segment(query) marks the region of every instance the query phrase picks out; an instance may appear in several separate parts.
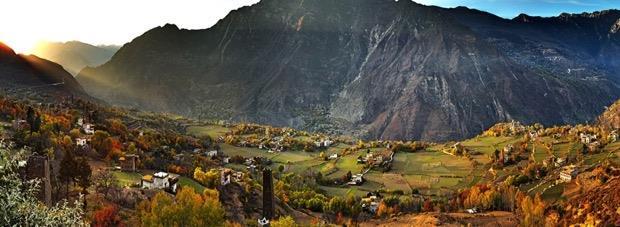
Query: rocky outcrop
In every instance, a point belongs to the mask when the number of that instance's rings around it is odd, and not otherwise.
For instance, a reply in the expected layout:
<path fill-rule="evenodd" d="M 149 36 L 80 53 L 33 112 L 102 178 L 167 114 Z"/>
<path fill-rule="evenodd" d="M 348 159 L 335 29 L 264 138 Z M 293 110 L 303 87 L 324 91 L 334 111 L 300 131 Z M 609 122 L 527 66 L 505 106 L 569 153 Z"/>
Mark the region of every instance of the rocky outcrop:
<path fill-rule="evenodd" d="M 551 19 L 521 15 L 513 20 L 506 20 L 487 13 L 465 8 L 446 9 L 420 5 L 407 1 L 371 0 L 312 0 L 264 0 L 257 4 L 234 11 L 211 28 L 202 30 L 184 30 L 172 25 L 155 28 L 122 47 L 111 60 L 102 66 L 83 70 L 77 78 L 92 95 L 113 103 L 160 111 L 169 111 L 190 116 L 255 122 L 313 130 L 340 129 L 344 132 L 379 139 L 403 139 L 448 140 L 472 136 L 499 121 L 516 120 L 526 123 L 541 122 L 545 124 L 577 123 L 592 120 L 620 95 L 618 85 L 620 66 L 619 36 L 609 33 L 611 25 L 620 17 L 619 11 L 608 11 L 584 15 L 562 15 Z"/>

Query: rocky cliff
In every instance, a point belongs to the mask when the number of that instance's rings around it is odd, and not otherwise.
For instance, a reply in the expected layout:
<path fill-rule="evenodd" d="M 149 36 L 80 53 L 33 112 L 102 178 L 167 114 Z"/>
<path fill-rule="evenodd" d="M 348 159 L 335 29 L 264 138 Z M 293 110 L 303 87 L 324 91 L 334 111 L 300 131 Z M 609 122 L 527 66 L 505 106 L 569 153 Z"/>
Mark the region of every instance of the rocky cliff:
<path fill-rule="evenodd" d="M 548 124 L 572 123 L 592 120 L 620 95 L 618 87 L 619 57 L 618 10 L 578 15 L 565 14 L 552 18 L 539 18 L 522 15 L 510 21 L 487 13 L 465 8 L 446 9 L 421 5 L 407 1 L 371 0 L 264 0 L 257 4 L 234 11 L 211 28 L 200 30 L 184 30 L 172 25 L 154 28 L 121 48 L 110 61 L 100 67 L 84 69 L 77 78 L 90 94 L 113 103 L 160 111 L 169 111 L 191 116 L 256 122 L 314 130 L 340 129 L 344 132 L 374 138 L 440 140 L 457 139 L 474 135 L 498 121 L 515 120 Z"/>

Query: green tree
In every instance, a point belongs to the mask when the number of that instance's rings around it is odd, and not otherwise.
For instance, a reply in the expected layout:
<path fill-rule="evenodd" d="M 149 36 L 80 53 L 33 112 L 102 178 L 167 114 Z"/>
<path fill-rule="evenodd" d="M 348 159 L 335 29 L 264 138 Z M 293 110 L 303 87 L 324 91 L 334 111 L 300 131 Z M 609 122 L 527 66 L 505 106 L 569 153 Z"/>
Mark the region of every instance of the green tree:
<path fill-rule="evenodd" d="M 89 164 L 85 158 L 79 158 L 76 164 L 77 174 L 76 174 L 78 185 L 83 188 L 83 191 L 87 191 L 86 190 L 91 184 L 91 178 L 92 172 L 91 168 Z"/>
<path fill-rule="evenodd" d="M 65 154 L 63 158 L 60 163 L 60 179 L 65 183 L 67 188 L 67 193 L 69 188 L 68 184 L 72 182 L 75 182 L 77 175 L 78 171 L 78 164 L 74 156 L 72 151 L 65 151 Z"/>
<path fill-rule="evenodd" d="M 31 127 L 31 132 L 39 132 L 41 127 L 42 121 L 40 115 L 36 115 L 36 116 L 32 122 Z"/>
<path fill-rule="evenodd" d="M 36 198 L 36 194 L 38 190 L 39 181 L 28 181 L 24 182 L 20 178 L 17 170 L 19 161 L 25 159 L 22 153 L 17 154 L 13 153 L 9 155 L 7 151 L 1 151 L 0 157 L 9 157 L 7 158 L 2 158 L 4 163 L 4 167 L 0 169 L 0 192 L 0 226 L 87 226 L 83 221 L 82 200 L 77 200 L 73 206 L 69 206 L 66 200 L 62 202 L 50 207 L 42 205 Z"/>
<path fill-rule="evenodd" d="M 327 204 L 326 211 L 327 211 L 333 214 L 342 213 L 349 213 L 346 211 L 348 211 L 346 202 L 343 198 L 336 196 L 337 197 L 333 197 Z"/>

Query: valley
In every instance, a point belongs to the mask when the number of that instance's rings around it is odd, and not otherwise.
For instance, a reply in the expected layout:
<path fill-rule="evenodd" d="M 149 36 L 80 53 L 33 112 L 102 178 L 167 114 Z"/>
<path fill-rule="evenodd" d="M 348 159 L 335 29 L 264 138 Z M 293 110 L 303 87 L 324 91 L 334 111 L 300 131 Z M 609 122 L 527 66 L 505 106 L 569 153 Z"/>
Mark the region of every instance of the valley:
<path fill-rule="evenodd" d="M 24 13 L 17 19 L 0 14 L 3 31 L 0 43 L 0 226 L 95 226 L 318 227 L 347 226 L 620 226 L 620 19 L 620 12 L 610 0 L 584 4 L 573 1 L 483 1 L 464 1 L 467 6 L 493 6 L 489 12 L 462 6 L 447 9 L 445 2 L 433 5 L 391 0 L 262 0 L 163 2 L 156 0 L 145 3 L 102 4 L 55 1 L 43 11 L 7 1 L 7 13 Z M 519 14 L 503 14 L 507 11 L 524 10 Z M 13 43 L 16 51 L 3 42 Z"/>
<path fill-rule="evenodd" d="M 174 177 L 176 194 L 180 190 L 217 191 L 226 220 L 250 224 L 260 213 L 260 203 L 251 209 L 232 202 L 231 196 L 246 200 L 259 195 L 260 170 L 266 168 L 274 170 L 277 213 L 283 217 L 291 217 L 302 224 L 353 222 L 363 226 L 377 222 L 443 224 L 469 223 L 469 219 L 485 223 L 503 223 L 508 226 L 524 222 L 521 200 L 532 198 L 548 207 L 548 214 L 588 192 L 619 179 L 620 147 L 616 131 L 603 121 L 595 125 L 558 126 L 546 128 L 538 124 L 526 126 L 517 122 L 499 123 L 474 138 L 453 142 L 443 142 L 359 140 L 344 136 L 335 136 L 255 124 L 234 124 L 200 121 L 171 114 L 163 114 L 104 106 L 86 101 L 66 99 L 60 103 L 36 107 L 34 112 L 43 115 L 39 138 L 51 142 L 51 148 L 23 146 L 34 142 L 33 137 L 23 137 L 30 129 L 16 125 L 13 116 L 25 116 L 14 110 L 25 111 L 32 103 L 4 98 L 0 106 L 3 120 L 2 142 L 3 152 L 49 152 L 56 153 L 50 161 L 61 168 L 52 179 L 63 179 L 63 164 L 69 155 L 78 160 L 88 160 L 92 182 L 82 187 L 68 187 L 51 193 L 54 199 L 75 199 L 78 191 L 86 192 L 87 212 L 93 215 L 107 207 L 116 207 L 120 220 L 131 223 L 145 220 L 140 213 L 143 205 L 161 194 L 158 189 L 145 188 L 145 179 L 164 173 Z M 499 202 L 472 199 L 472 191 L 482 191 L 481 197 L 495 195 Z M 340 200 L 352 204 L 357 211 L 332 206 Z M 565 216 L 555 222 L 586 220 L 577 216 Z M 93 132 L 75 129 L 79 123 L 97 129 Z M 225 183 L 219 176 L 229 172 L 233 177 Z M 133 167 L 127 167 L 127 161 L 136 157 Z M 77 143 L 73 151 L 63 147 Z M 608 108 L 614 112 L 620 103 Z M 351 212 L 340 218 L 338 212 Z M 235 209 L 246 209 L 241 213 L 234 213 Z M 141 192 L 139 197 L 126 197 Z M 113 184 L 101 182 L 102 177 Z M 606 118 L 616 119 L 606 112 Z M 88 142 L 80 146 L 82 138 Z M 611 216 L 594 216 L 605 219 Z M 5 161 L 8 153 L 2 153 Z"/>

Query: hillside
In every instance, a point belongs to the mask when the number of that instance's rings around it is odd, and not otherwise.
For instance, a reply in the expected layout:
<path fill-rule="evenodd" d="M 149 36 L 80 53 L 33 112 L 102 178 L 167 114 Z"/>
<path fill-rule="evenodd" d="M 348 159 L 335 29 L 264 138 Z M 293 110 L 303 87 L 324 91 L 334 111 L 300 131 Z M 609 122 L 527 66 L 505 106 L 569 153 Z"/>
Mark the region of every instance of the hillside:
<path fill-rule="evenodd" d="M 609 130 L 616 130 L 620 129 L 620 101 L 617 101 L 606 109 L 606 110 L 598 119 L 598 124 L 603 127 L 607 128 Z"/>
<path fill-rule="evenodd" d="M 77 75 L 84 67 L 93 67 L 98 66 L 108 61 L 120 47 L 118 46 L 96 46 L 76 41 L 64 42 L 66 43 L 54 42 L 39 42 L 32 53 L 32 54 L 57 63 L 63 66 L 67 71 L 73 75 Z"/>
<path fill-rule="evenodd" d="M 176 113 L 192 117 L 254 122 L 322 132 L 341 132 L 371 139 L 416 139 L 438 141 L 471 137 L 497 122 L 517 120 L 528 124 L 538 122 L 548 125 L 591 121 L 620 95 L 618 84 L 620 35 L 614 27 L 620 17 L 620 11 L 609 11 L 578 15 L 563 15 L 551 18 L 539 18 L 522 15 L 510 21 L 490 14 L 465 8 L 446 9 L 421 5 L 407 1 L 372 0 L 354 1 L 263 0 L 258 4 L 236 10 L 209 29 L 186 30 L 170 24 L 152 29 L 121 48 L 110 61 L 101 66 L 83 70 L 77 78 L 91 95 L 115 104 Z"/>
<path fill-rule="evenodd" d="M 29 94 L 40 97 L 45 95 L 60 96 L 66 96 L 71 95 L 80 96 L 84 98 L 88 97 L 79 83 L 74 79 L 72 75 L 65 71 L 62 66 L 57 64 L 33 55 L 18 55 L 9 47 L 0 42 L 0 82 L 0 88 L 4 94 L 11 95 L 20 95 Z"/>

